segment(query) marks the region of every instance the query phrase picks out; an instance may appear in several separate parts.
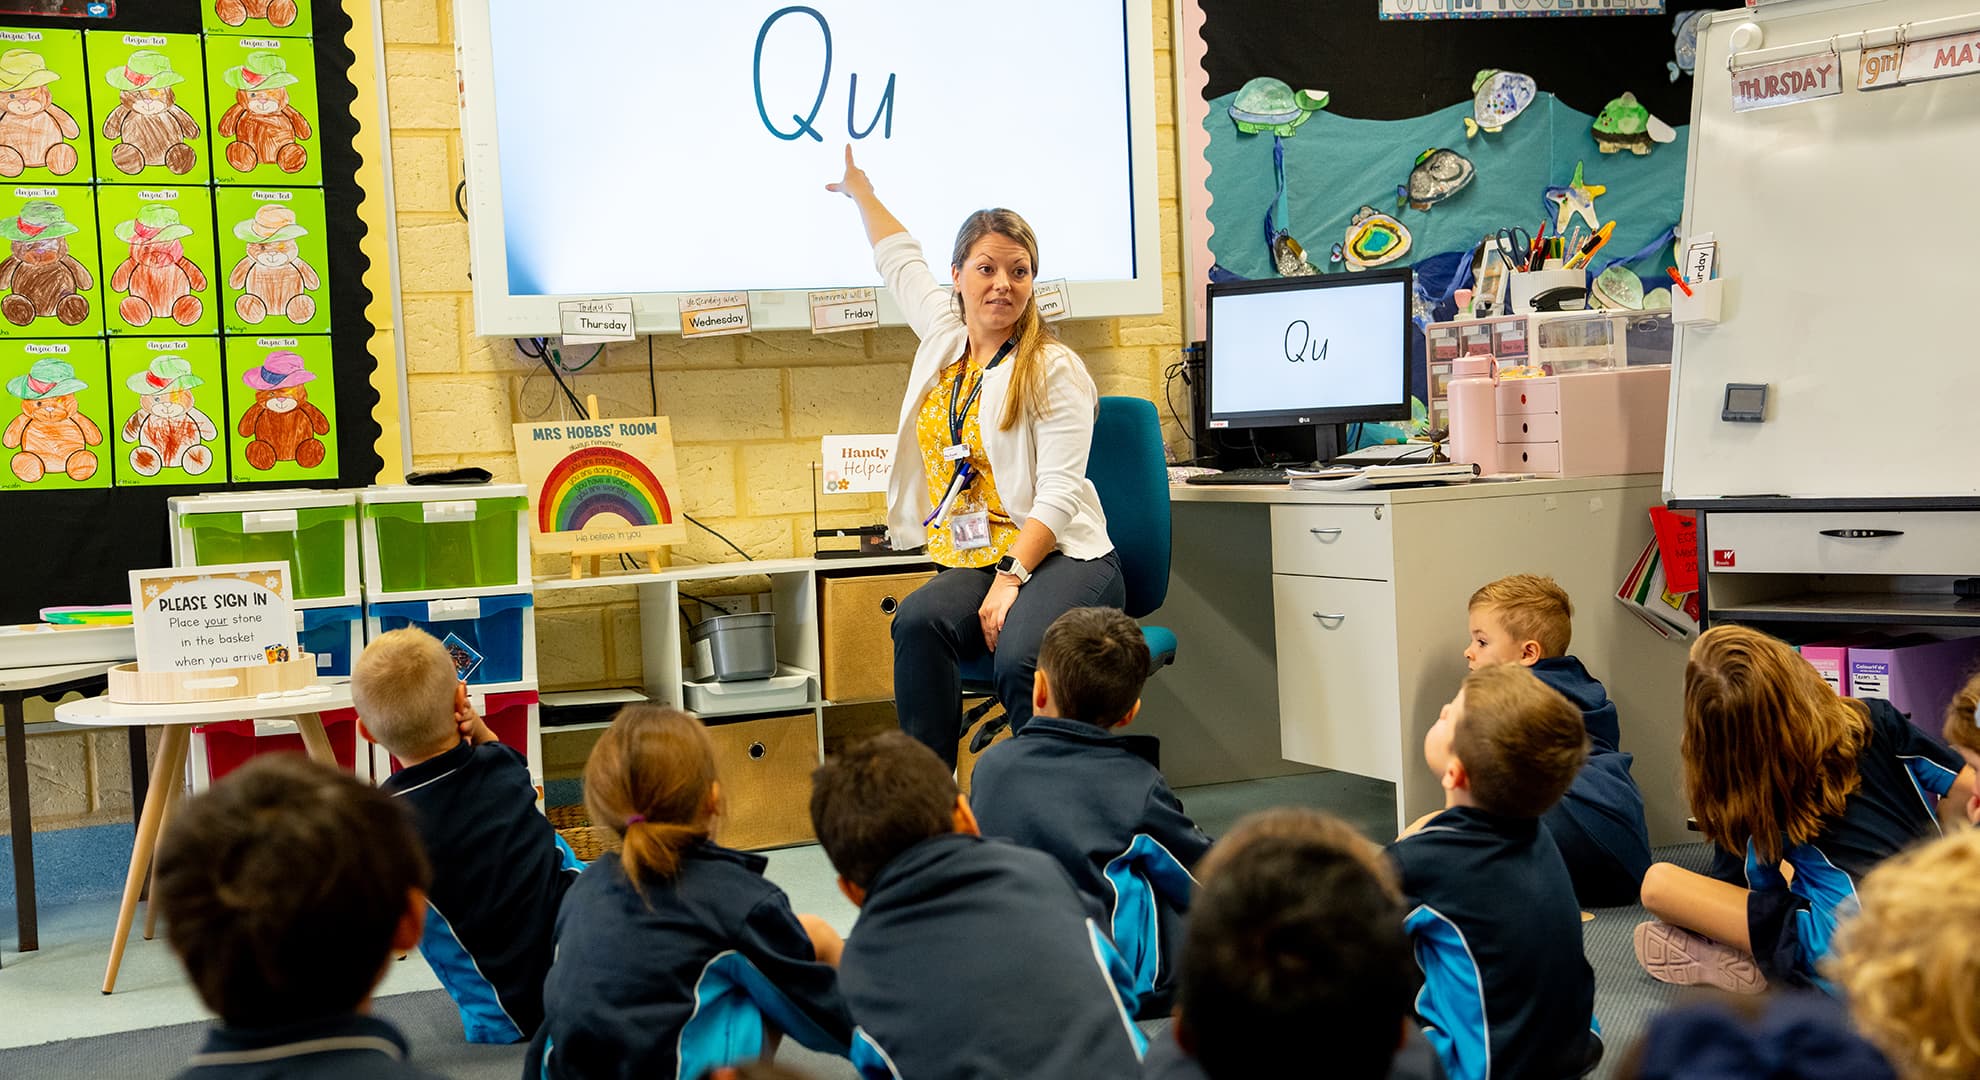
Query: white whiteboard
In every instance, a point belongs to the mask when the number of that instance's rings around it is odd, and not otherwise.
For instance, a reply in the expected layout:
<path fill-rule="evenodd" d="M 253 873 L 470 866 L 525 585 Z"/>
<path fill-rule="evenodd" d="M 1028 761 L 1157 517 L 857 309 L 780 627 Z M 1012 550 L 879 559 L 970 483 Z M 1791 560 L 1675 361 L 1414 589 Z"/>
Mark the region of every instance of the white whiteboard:
<path fill-rule="evenodd" d="M 1980 354 L 1975 317 L 1980 309 L 1980 214 L 1973 207 L 1980 180 L 1980 75 L 1857 92 L 1859 44 L 1890 44 L 1903 23 L 1909 40 L 1980 28 L 1980 0 L 1884 0 L 1872 4 L 1790 0 L 1758 9 L 1716 12 L 1699 35 L 1682 235 L 1715 234 L 1724 293 L 1721 323 L 1678 328 L 1664 476 L 1666 498 L 1691 499 L 1763 494 L 1811 497 L 1971 496 L 1980 493 L 1980 459 L 1973 454 L 1968 411 L 1980 404 Z M 1733 31 L 1745 23 L 1760 27 L 1761 42 L 1738 56 L 1740 67 L 1825 50 L 1837 39 L 1843 95 L 1735 115 L 1728 61 Z M 1731 423 L 1720 419 L 1727 382 L 1769 384 L 1764 423 Z"/>
<path fill-rule="evenodd" d="M 679 330 L 679 294 L 750 291 L 756 328 L 809 325 L 803 290 L 880 284 L 856 210 L 823 186 L 839 176 L 848 144 L 890 208 L 921 240 L 940 278 L 956 228 L 974 209 L 1005 205 L 1026 217 L 1039 237 L 1041 280 L 1069 279 L 1071 313 L 1081 317 L 1158 312 L 1162 303 L 1153 85 L 1152 10 L 1146 0 L 1008 0 L 988 19 L 980 8 L 925 0 L 728 0 L 713 4 L 666 0 L 456 0 L 477 331 L 496 336 L 556 331 L 559 299 L 632 297 L 640 331 Z"/>

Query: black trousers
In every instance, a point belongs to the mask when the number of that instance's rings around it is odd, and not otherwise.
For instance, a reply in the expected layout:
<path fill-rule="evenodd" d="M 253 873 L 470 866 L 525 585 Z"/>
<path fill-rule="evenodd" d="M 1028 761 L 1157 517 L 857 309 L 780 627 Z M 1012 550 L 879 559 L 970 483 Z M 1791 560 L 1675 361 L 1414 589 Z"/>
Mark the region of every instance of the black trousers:
<path fill-rule="evenodd" d="M 901 728 L 933 749 L 951 768 L 955 766 L 962 729 L 961 664 L 989 653 L 977 614 L 996 576 L 993 569 L 950 568 L 903 599 L 893 624 L 895 697 Z M 1055 618 L 1072 608 L 1090 606 L 1121 608 L 1125 601 L 1125 588 L 1116 552 L 1098 559 L 1078 560 L 1053 551 L 1039 564 L 1010 607 L 992 659 L 996 694 L 1015 730 L 1031 718 L 1033 677 L 1042 636 Z"/>

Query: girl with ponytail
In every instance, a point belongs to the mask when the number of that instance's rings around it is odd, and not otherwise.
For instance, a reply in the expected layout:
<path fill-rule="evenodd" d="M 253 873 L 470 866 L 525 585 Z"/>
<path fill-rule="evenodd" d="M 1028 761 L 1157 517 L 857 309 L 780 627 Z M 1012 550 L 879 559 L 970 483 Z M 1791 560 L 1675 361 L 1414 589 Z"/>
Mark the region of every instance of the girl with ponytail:
<path fill-rule="evenodd" d="M 925 546 L 930 559 L 947 569 L 904 599 L 893 621 L 895 698 L 903 728 L 954 767 L 962 728 L 961 665 L 989 658 L 998 697 L 1012 726 L 1020 728 L 1030 719 L 1037 652 L 1045 630 L 1059 615 L 1078 606 L 1122 607 L 1126 591 L 1097 492 L 1085 474 L 1100 399 L 1083 361 L 1046 329 L 1033 292 L 1041 261 L 1037 239 L 1024 219 L 1009 209 L 980 209 L 964 219 L 950 254 L 951 293 L 941 289 L 918 244 L 880 200 L 847 148 L 843 179 L 826 186 L 856 203 L 886 286 L 920 340 L 905 389 L 888 489 L 888 536 L 897 550 Z"/>
<path fill-rule="evenodd" d="M 532 1043 L 525 1075 L 560 1078 L 698 1076 L 709 1070 L 767 1057 L 786 1033 L 816 1051 L 847 1054 L 853 1027 L 837 990 L 835 965 L 843 942 L 823 920 L 794 914 L 784 893 L 764 878 L 762 857 L 721 847 L 713 839 L 722 799 L 713 743 L 698 718 L 676 709 L 643 704 L 623 708 L 595 747 L 584 771 L 585 804 L 592 821 L 622 836 L 622 851 L 603 854 L 568 891 L 556 923 L 556 959 L 544 984 L 546 1018 Z"/>

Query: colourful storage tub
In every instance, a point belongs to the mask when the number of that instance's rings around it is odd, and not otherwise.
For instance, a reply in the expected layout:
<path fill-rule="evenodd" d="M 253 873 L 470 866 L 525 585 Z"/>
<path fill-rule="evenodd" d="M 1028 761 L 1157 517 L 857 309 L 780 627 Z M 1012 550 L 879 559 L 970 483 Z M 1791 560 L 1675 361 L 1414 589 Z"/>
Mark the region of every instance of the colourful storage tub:
<path fill-rule="evenodd" d="M 499 741 L 523 754 L 533 781 L 539 790 L 539 802 L 543 782 L 540 725 L 539 694 L 534 688 L 470 694 L 470 702 Z M 373 770 L 379 782 L 405 767 L 398 759 L 379 747 L 373 746 Z"/>
<path fill-rule="evenodd" d="M 464 647 L 480 659 L 465 681 L 471 686 L 536 681 L 535 633 L 532 595 L 527 592 L 508 592 L 476 596 L 407 598 L 372 602 L 367 607 L 367 627 L 369 637 L 414 625 L 453 647 Z"/>
<path fill-rule="evenodd" d="M 193 729 L 194 762 L 192 771 L 195 789 L 201 790 L 258 756 L 274 753 L 306 753 L 304 742 L 290 721 L 241 720 L 199 725 Z M 360 770 L 360 746 L 355 713 L 349 709 L 322 712 L 321 717 L 338 766 L 368 779 L 368 761 L 363 761 L 366 769 Z"/>
<path fill-rule="evenodd" d="M 531 583 L 527 489 L 521 484 L 459 486 L 389 486 L 369 488 L 361 493 L 364 568 L 369 591 L 378 594 L 527 586 Z"/>
<path fill-rule="evenodd" d="M 227 493 L 173 498 L 169 502 L 173 528 L 173 552 L 176 566 L 204 566 L 278 561 L 290 564 L 292 596 L 296 600 L 330 599 L 356 595 L 360 589 L 355 493 L 296 490 L 242 494 Z"/>
<path fill-rule="evenodd" d="M 302 651 L 315 656 L 318 675 L 328 678 L 350 678 L 354 661 L 364 646 L 364 614 L 361 604 L 353 602 L 319 607 L 301 607 L 295 613 L 299 645 Z"/>

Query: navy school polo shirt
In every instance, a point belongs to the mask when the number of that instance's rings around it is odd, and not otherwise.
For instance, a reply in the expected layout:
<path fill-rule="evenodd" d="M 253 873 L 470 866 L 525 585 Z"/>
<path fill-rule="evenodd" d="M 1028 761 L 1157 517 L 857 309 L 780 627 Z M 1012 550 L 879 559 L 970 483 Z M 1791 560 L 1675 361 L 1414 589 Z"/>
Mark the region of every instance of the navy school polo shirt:
<path fill-rule="evenodd" d="M 407 1043 L 394 1026 L 375 1017 L 351 1013 L 282 1027 L 253 1029 L 212 1026 L 201 1050 L 192 1058 L 179 1080 L 437 1080 L 438 1076 L 409 1064 Z"/>
<path fill-rule="evenodd" d="M 427 920 L 419 949 L 459 1009 L 468 1042 L 511 1043 L 527 1039 L 543 1020 L 542 983 L 552 961 L 554 923 L 561 900 L 583 867 L 536 807 L 536 792 L 521 754 L 498 742 L 475 745 L 465 741 L 447 753 L 400 771 L 381 784 L 382 790 L 409 802 L 432 869 Z"/>
<path fill-rule="evenodd" d="M 1065 873 L 1049 855 L 960 833 L 924 840 L 895 858 L 874 878 L 842 959 L 839 984 L 856 1022 L 852 1059 L 867 1080 L 965 1080 L 1019 1077 L 1113 1080 L 1140 1077 L 1143 1038 L 1119 989 L 1127 975 L 1106 936 L 1085 913 Z"/>
<path fill-rule="evenodd" d="M 565 898 L 556 928 L 556 957 L 544 989 L 546 1017 L 530 1048 L 524 1075 L 534 1078 L 698 1078 L 711 1068 L 760 1058 L 768 1029 L 780 1032 L 813 1050 L 846 1056 L 853 1028 L 831 967 L 816 960 L 812 944 L 781 889 L 763 877 L 766 859 L 703 841 L 687 847 L 674 878 L 643 881 L 643 894 L 626 876 L 618 853 L 606 853 L 584 871 Z"/>
<path fill-rule="evenodd" d="M 1159 770 L 1159 741 L 1150 736 L 1122 735 L 1076 720 L 1037 716 L 1013 737 L 984 751 L 971 778 L 970 803 L 985 836 L 1006 839 L 1052 856 L 1069 874 L 1086 905 L 1133 971 L 1143 1018 L 1167 1016 L 1182 950 L 1183 930 L 1195 883 L 1191 871 L 1212 842 L 1193 822 Z"/>
<path fill-rule="evenodd" d="M 1440 813 L 1416 833 L 1392 843 L 1387 851 L 1399 869 L 1409 911 L 1404 922 L 1426 982 L 1417 999 L 1417 1015 L 1451 1080 L 1560 1080 L 1580 1075 L 1600 1054 L 1599 1030 L 1593 1018 L 1594 975 L 1584 955 L 1580 911 L 1565 864 L 1551 838 L 1536 820 L 1503 817 L 1470 807 L 1453 807 Z"/>

